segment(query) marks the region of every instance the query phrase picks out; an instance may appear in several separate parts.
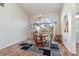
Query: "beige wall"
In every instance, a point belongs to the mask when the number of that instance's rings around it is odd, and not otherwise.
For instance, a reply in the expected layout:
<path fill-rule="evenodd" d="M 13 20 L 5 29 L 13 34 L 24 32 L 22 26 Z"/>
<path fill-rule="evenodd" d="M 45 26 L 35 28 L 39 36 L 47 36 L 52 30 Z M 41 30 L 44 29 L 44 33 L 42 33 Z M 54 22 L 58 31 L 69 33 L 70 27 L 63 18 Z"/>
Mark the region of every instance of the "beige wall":
<path fill-rule="evenodd" d="M 79 18 L 76 18 L 76 23 L 75 21 L 76 26 L 75 30 L 77 31 L 75 33 L 76 37 L 76 43 L 79 43 Z M 79 3 L 77 3 L 76 6 L 76 12 L 78 12 L 79 14 Z"/>
<path fill-rule="evenodd" d="M 73 21 L 75 18 L 75 12 L 76 4 L 70 3 L 72 4 L 64 4 L 63 9 L 62 7 L 61 19 L 62 33 L 62 41 L 66 48 L 72 53 L 76 54 L 76 41 L 74 35 L 74 21 Z M 65 33 L 63 28 L 63 24 L 64 16 L 67 15 L 68 17 L 68 28 L 69 32 L 67 33 Z"/>
<path fill-rule="evenodd" d="M 16 4 L 5 4 L 5 6 L 3 7 L 0 6 L 0 49 L 4 48 L 11 45 L 19 42 L 24 40 L 28 38 L 28 27 L 29 21 L 28 23 L 29 18 L 27 14 L 28 13 L 26 13 L 21 9 L 23 8 L 21 8 Z"/>

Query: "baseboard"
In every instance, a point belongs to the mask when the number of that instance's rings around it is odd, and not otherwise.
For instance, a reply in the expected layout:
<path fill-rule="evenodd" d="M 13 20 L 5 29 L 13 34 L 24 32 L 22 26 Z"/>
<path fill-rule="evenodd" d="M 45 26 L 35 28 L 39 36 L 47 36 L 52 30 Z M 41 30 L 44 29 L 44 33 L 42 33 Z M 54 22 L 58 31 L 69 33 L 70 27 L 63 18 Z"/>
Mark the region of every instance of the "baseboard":
<path fill-rule="evenodd" d="M 0 50 L 8 47 L 18 43 L 24 41 L 25 39 L 21 40 L 20 40 L 12 43 L 4 46 L 5 47 L 0 48 Z"/>

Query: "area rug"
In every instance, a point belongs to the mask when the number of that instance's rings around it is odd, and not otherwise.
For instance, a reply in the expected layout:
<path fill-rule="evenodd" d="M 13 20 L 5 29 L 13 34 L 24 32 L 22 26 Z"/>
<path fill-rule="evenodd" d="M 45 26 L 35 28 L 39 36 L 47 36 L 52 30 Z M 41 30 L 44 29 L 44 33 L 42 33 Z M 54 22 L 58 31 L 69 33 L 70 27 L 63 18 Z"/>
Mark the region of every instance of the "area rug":
<path fill-rule="evenodd" d="M 43 51 L 42 55 L 47 56 L 51 56 L 51 50 L 42 48 L 38 49 Z"/>
<path fill-rule="evenodd" d="M 33 52 L 40 53 L 41 55 L 42 51 L 40 50 L 38 50 L 40 49 L 33 44 L 27 43 L 20 43 L 22 44 L 18 44 L 20 45 L 22 50 L 32 51 Z"/>
<path fill-rule="evenodd" d="M 42 54 L 42 50 L 38 50 L 40 49 L 36 46 L 34 45 L 27 50 L 30 51 L 36 52 Z"/>
<path fill-rule="evenodd" d="M 31 46 L 32 48 L 33 44 L 26 43 L 22 43 L 18 45 L 22 46 L 21 49 L 26 50 L 28 50 Z"/>
<path fill-rule="evenodd" d="M 61 56 L 61 54 L 59 48 L 57 44 L 51 44 L 50 48 L 49 46 L 50 49 L 47 49 L 39 48 L 33 44 L 26 43 L 23 43 L 19 45 L 22 46 L 21 49 L 30 51 L 39 53 L 43 56 Z"/>
<path fill-rule="evenodd" d="M 58 46 L 58 44 L 51 44 L 51 48 L 50 46 L 51 50 L 51 56 L 62 56 Z"/>
<path fill-rule="evenodd" d="M 53 49 L 59 50 L 58 44 L 51 44 L 50 48 Z"/>
<path fill-rule="evenodd" d="M 53 49 L 51 51 L 51 56 L 62 56 L 59 50 Z"/>

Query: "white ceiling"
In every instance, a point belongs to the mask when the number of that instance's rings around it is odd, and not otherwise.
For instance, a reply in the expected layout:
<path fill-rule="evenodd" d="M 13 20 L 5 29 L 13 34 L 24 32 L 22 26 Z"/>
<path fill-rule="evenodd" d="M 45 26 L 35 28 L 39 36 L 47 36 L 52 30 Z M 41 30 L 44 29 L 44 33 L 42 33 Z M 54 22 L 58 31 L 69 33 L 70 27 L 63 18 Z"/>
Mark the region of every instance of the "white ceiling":
<path fill-rule="evenodd" d="M 60 12 L 63 4 L 59 3 L 20 3 L 22 4 L 18 4 L 24 9 L 26 9 L 24 10 L 30 14 L 30 15 L 35 16 L 33 15 L 43 14 L 56 13 L 54 12 L 59 13 Z"/>

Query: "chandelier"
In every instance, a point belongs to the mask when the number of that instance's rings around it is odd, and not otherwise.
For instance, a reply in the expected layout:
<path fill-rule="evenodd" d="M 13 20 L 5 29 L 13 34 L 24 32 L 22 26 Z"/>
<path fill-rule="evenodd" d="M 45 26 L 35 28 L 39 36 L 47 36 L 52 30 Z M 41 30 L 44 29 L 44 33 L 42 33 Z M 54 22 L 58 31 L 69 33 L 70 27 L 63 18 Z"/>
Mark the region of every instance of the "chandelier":
<path fill-rule="evenodd" d="M 44 17 L 42 14 L 38 14 L 40 15 L 34 16 L 34 20 L 39 21 L 45 18 Z"/>

